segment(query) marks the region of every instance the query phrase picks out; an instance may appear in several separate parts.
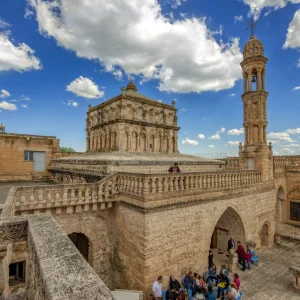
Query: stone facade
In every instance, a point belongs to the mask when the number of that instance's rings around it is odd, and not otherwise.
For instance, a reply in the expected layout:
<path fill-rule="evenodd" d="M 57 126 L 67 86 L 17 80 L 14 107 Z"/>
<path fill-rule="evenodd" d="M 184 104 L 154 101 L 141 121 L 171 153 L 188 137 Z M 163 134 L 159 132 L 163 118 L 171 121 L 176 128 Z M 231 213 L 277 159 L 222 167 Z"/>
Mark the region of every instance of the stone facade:
<path fill-rule="evenodd" d="M 178 133 L 176 110 L 174 101 L 173 106 L 167 105 L 139 94 L 133 82 L 130 82 L 126 89 L 122 88 L 122 94 L 111 99 L 100 105 L 93 107 L 90 106 L 87 115 L 87 124 L 86 128 L 87 136 L 87 152 L 123 150 L 133 152 L 145 151 L 165 153 L 178 153 L 177 147 Z"/>
<path fill-rule="evenodd" d="M 0 135 L 0 181 L 32 181 L 35 175 L 34 168 L 34 161 L 25 161 L 24 156 L 24 151 L 45 152 L 45 172 L 51 161 L 55 157 L 53 153 L 58 151 L 59 147 L 59 141 L 56 137 L 48 136 L 41 136 L 22 134 L 13 134 L 2 132 Z"/>

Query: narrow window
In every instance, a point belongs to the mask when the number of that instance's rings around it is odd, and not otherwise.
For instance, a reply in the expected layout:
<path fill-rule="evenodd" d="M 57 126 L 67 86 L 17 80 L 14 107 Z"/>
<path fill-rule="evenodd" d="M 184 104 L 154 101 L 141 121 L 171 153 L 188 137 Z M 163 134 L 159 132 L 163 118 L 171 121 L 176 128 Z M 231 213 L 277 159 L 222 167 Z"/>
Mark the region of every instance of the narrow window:
<path fill-rule="evenodd" d="M 300 203 L 294 202 L 290 202 L 290 218 L 291 220 L 300 221 Z"/>
<path fill-rule="evenodd" d="M 22 283 L 26 282 L 25 281 L 25 261 L 22 262 L 14 263 L 13 263 L 9 265 L 9 286 L 14 285 Z"/>
<path fill-rule="evenodd" d="M 24 151 L 24 160 L 27 161 L 33 161 L 33 152 L 31 151 Z"/>

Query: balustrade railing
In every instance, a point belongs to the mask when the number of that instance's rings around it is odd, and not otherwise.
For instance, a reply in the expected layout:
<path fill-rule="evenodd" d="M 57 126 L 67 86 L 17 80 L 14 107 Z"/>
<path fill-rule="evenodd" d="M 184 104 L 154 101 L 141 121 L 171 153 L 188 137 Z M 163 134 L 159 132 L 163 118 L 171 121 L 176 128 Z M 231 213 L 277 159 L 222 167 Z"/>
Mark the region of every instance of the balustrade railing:
<path fill-rule="evenodd" d="M 262 173 L 259 171 L 234 171 L 230 172 L 200 173 L 184 173 L 152 174 L 119 173 L 118 174 L 118 188 L 120 193 L 145 197 L 149 194 L 155 194 L 167 192 L 185 191 L 194 192 L 194 190 L 203 191 L 212 191 L 222 189 L 226 189 L 237 188 L 251 185 L 262 181 Z"/>
<path fill-rule="evenodd" d="M 155 197 L 162 199 L 166 193 L 197 194 L 212 192 L 220 190 L 227 190 L 249 186 L 262 182 L 262 173 L 259 171 L 227 171 L 225 172 L 208 172 L 172 173 L 164 173 L 150 174 L 118 172 L 103 179 L 96 183 L 63 184 L 42 186 L 30 186 L 14 188 L 11 193 L 10 200 L 4 205 L 9 205 L 4 210 L 7 215 L 21 215 L 31 213 L 51 213 L 60 214 L 63 212 L 70 214 L 90 210 L 95 211 L 110 208 L 117 199 L 114 195 L 119 194 L 136 197 L 145 200 Z"/>
<path fill-rule="evenodd" d="M 71 213 L 91 210 L 95 211 L 112 207 L 112 202 L 115 201 L 112 197 L 117 192 L 116 179 L 116 175 L 111 175 L 96 183 L 63 184 L 53 185 L 34 186 L 18 187 L 14 193 L 13 202 L 13 214 L 23 214 L 31 211 L 35 213 L 38 212 L 47 212 L 51 213 L 52 209 L 54 209 L 56 214 L 60 214 L 64 209 L 66 213 Z"/>
<path fill-rule="evenodd" d="M 274 165 L 275 169 L 277 169 L 287 167 L 295 167 L 299 166 L 300 168 L 300 156 L 276 156 L 278 157 L 274 157 Z"/>

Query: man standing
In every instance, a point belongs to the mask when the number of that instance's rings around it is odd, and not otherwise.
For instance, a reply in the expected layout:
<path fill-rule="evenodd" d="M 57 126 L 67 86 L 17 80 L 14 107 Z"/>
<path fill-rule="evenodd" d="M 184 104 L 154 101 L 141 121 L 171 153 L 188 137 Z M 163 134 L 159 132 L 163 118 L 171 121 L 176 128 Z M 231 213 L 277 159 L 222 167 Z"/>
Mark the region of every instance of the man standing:
<path fill-rule="evenodd" d="M 227 249 L 229 253 L 230 249 L 233 249 L 231 248 L 235 249 L 235 244 L 234 239 L 232 236 L 228 241 L 228 249 Z"/>
<path fill-rule="evenodd" d="M 238 261 L 241 266 L 242 264 L 242 269 L 240 270 L 245 271 L 246 269 L 246 264 L 245 260 L 246 258 L 246 254 L 243 246 L 242 246 L 240 241 L 237 242 L 238 247 L 236 251 L 236 252 L 238 255 Z"/>
<path fill-rule="evenodd" d="M 153 284 L 152 291 L 153 300 L 162 300 L 162 282 L 163 280 L 161 275 L 159 275 L 157 281 L 156 280 Z"/>

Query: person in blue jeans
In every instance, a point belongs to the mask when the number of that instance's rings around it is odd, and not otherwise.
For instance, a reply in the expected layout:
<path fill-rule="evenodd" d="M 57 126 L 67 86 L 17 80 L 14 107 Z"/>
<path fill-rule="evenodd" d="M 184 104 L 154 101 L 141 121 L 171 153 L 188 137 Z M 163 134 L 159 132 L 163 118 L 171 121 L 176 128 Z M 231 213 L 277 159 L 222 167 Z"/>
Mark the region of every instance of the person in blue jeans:
<path fill-rule="evenodd" d="M 225 298 L 225 292 L 227 289 L 229 285 L 229 280 L 227 276 L 222 275 L 220 278 L 220 281 L 217 286 L 217 298 L 220 298 L 221 295 L 223 297 L 220 299 L 224 300 Z"/>
<path fill-rule="evenodd" d="M 192 296 L 195 296 L 196 294 L 196 287 L 194 283 L 193 272 L 191 271 L 189 271 L 187 275 L 185 277 L 183 281 L 185 288 L 188 289 L 192 290 Z"/>
<path fill-rule="evenodd" d="M 208 279 L 212 280 L 211 281 L 215 280 L 217 284 L 218 280 L 218 278 L 216 272 L 216 266 L 213 264 L 211 268 L 209 268 L 209 275 Z"/>
<path fill-rule="evenodd" d="M 216 300 L 216 294 L 213 290 L 212 286 L 210 285 L 208 285 L 208 291 L 206 295 L 205 294 L 205 299 L 208 300 Z"/>

